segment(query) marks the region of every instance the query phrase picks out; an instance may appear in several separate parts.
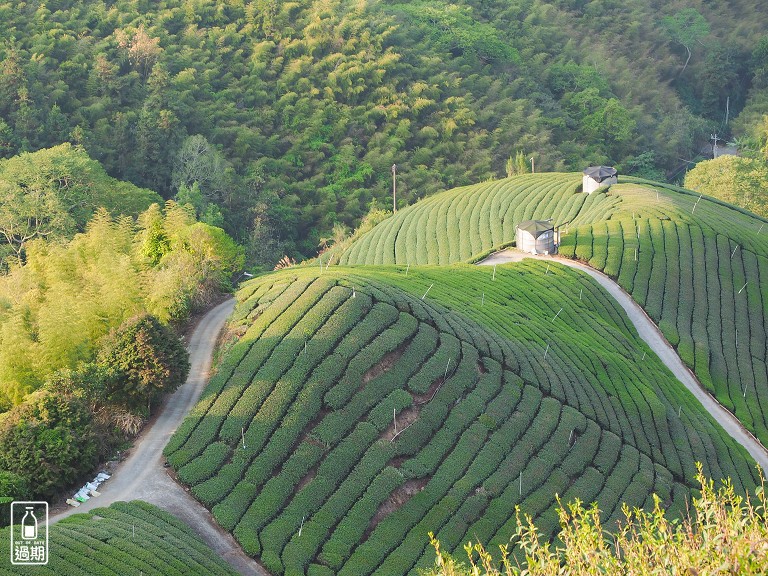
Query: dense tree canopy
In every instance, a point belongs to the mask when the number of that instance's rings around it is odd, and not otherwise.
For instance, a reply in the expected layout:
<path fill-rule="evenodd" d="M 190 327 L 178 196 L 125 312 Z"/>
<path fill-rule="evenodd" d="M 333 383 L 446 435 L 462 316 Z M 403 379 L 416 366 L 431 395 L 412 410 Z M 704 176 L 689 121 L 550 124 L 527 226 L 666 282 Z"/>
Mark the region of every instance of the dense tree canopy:
<path fill-rule="evenodd" d="M 23 479 L 17 488 L 23 490 L 25 481 L 34 496 L 50 497 L 58 487 L 73 482 L 82 471 L 96 465 L 98 452 L 97 442 L 90 412 L 85 402 L 77 398 L 41 390 L 22 405 L 3 415 L 0 421 L 0 470 L 9 471 Z"/>
<path fill-rule="evenodd" d="M 60 368 L 76 368 L 80 362 L 93 360 L 99 346 L 99 339 L 131 317 L 147 311 L 165 323 L 183 321 L 195 307 L 203 306 L 228 285 L 232 276 L 242 265 L 242 252 L 222 230 L 196 221 L 190 209 L 169 201 L 164 210 L 155 204 L 139 216 L 138 223 L 127 217 L 112 218 L 103 208 L 89 222 L 84 233 L 78 234 L 68 243 L 35 240 L 27 247 L 26 264 L 13 266 L 8 274 L 0 277 L 0 407 L 20 402 L 26 394 L 39 387 Z"/>
<path fill-rule="evenodd" d="M 768 166 L 765 161 L 752 158 L 744 158 L 731 155 L 724 155 L 715 159 L 701 162 L 685 175 L 685 186 L 691 189 L 747 209 L 757 214 L 768 217 Z"/>
<path fill-rule="evenodd" d="M 91 215 L 101 206 L 116 215 L 121 214 L 134 217 L 153 203 L 161 200 L 158 194 L 109 177 L 99 163 L 90 159 L 83 149 L 67 143 L 33 153 L 25 153 L 0 162 L 0 230 L 4 244 L 3 249 L 21 259 L 26 244 L 35 238 L 56 239 L 68 237 L 77 231 L 82 231 Z"/>
<path fill-rule="evenodd" d="M 721 3 L 671 1 L 661 7 L 648 1 L 570 0 L 363 2 L 328 0 L 294 3 L 271 0 L 171 0 L 166 2 L 78 0 L 74 2 L 0 3 L 0 155 L 7 157 L 68 141 L 82 146 L 113 175 L 171 198 L 199 186 L 198 218 L 224 227 L 253 250 L 250 258 L 273 263 L 283 254 L 310 255 L 336 223 L 355 228 L 375 198 L 383 205 L 390 195 L 392 164 L 398 164 L 398 202 L 405 204 L 441 189 L 505 175 L 506 160 L 519 150 L 535 158 L 538 169 L 583 168 L 584 164 L 615 163 L 627 170 L 653 159 L 653 169 L 674 175 L 682 160 L 692 159 L 712 130 L 721 128 L 727 104 L 732 118 L 751 98 L 749 85 L 765 86 L 765 49 L 758 49 L 768 21 L 758 2 L 741 2 L 737 11 Z"/>
<path fill-rule="evenodd" d="M 143 407 L 164 393 L 174 390 L 183 383 L 189 370 L 189 364 L 186 351 L 178 337 L 168 328 L 160 323 L 156 318 L 145 314 L 128 320 L 112 332 L 102 344 L 98 357 L 98 362 L 108 374 L 106 379 L 109 389 L 105 392 L 111 402 L 118 402 L 130 408 Z"/>

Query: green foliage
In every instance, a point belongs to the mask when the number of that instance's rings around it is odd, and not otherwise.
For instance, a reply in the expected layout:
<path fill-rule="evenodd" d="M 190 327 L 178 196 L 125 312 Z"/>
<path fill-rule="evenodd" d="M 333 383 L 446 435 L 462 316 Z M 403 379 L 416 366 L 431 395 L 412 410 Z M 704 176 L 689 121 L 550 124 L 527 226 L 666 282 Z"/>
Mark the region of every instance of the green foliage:
<path fill-rule="evenodd" d="M 161 324 L 155 317 L 146 314 L 127 320 L 108 335 L 101 344 L 97 362 L 109 373 L 107 395 L 110 401 L 120 403 L 130 408 L 135 408 L 147 405 L 165 393 L 173 391 L 185 381 L 189 368 L 188 355 L 179 338 L 167 327 Z"/>
<path fill-rule="evenodd" d="M 196 535 L 191 527 L 183 523 L 170 514 L 152 505 L 139 501 L 115 503 L 105 508 L 96 508 L 84 514 L 76 514 L 49 526 L 49 561 L 47 566 L 30 566 L 23 568 L 26 574 L 44 576 L 50 574 L 65 575 L 84 574 L 93 575 L 134 574 L 151 574 L 161 576 L 173 576 L 181 574 L 194 574 L 216 576 L 233 576 L 237 573 Z M 0 576 L 12 576 L 19 573 L 4 562 L 0 567 Z M 0 541 L 7 545 L 10 536 L 9 529 L 0 531 Z"/>
<path fill-rule="evenodd" d="M 6 471 L 0 471 L 0 498 L 10 497 L 14 500 L 23 500 L 27 499 L 31 493 L 30 485 L 25 477 L 15 473 Z"/>
<path fill-rule="evenodd" d="M 606 193 L 586 195 L 576 192 L 582 175 L 550 173 L 530 175 L 469 186 L 439 194 L 401 211 L 352 243 L 339 258 L 342 264 L 446 264 L 474 259 L 514 240 L 516 223 L 529 218 L 552 218 L 562 233 L 560 255 L 580 259 L 614 277 L 648 313 L 702 383 L 754 433 L 768 443 L 768 421 L 749 398 L 752 393 L 762 402 L 766 377 L 762 351 L 756 355 L 744 353 L 748 333 L 751 342 L 764 342 L 765 302 L 761 286 L 768 248 L 767 221 L 739 207 L 683 189 L 624 177 Z M 691 172 L 692 178 L 706 173 L 718 187 L 717 196 L 734 190 L 755 209 L 764 195 L 754 181 L 762 181 L 763 163 L 755 159 L 724 156 Z"/>
<path fill-rule="evenodd" d="M 705 461 L 712 474 L 732 476 L 739 491 L 757 482 L 746 455 L 724 434 L 690 394 L 681 388 L 631 329 L 619 306 L 583 275 L 555 264 L 529 262 L 498 268 L 495 281 L 488 269 L 473 266 L 409 267 L 343 268 L 297 267 L 252 279 L 243 285 L 235 317 L 244 334 L 223 358 L 221 368 L 166 448 L 167 459 L 195 494 L 246 549 L 277 573 L 403 574 L 429 566 L 424 534 L 432 528 L 451 551 L 469 537 L 500 544 L 509 536 L 518 503 L 535 515 L 545 536 L 554 536 L 558 524 L 552 511 L 556 493 L 602 504 L 604 525 L 615 530 L 622 501 L 641 508 L 649 503 L 653 492 L 667 495 L 674 514 L 684 511 L 684 502 L 671 494 L 690 495 L 695 460 Z"/>
<path fill-rule="evenodd" d="M 540 530 L 529 515 L 517 510 L 517 525 L 510 545 L 501 545 L 498 563 L 480 541 L 464 545 L 468 565 L 441 551 L 441 542 L 430 532 L 429 537 L 436 554 L 434 568 L 421 571 L 422 576 L 467 576 L 481 573 L 490 576 L 529 574 L 533 576 L 553 576 L 566 573 L 575 575 L 606 574 L 641 576 L 662 573 L 715 573 L 726 569 L 746 575 L 762 574 L 768 561 L 768 554 L 762 544 L 768 536 L 764 486 L 757 487 L 754 497 L 740 495 L 727 480 L 715 490 L 714 481 L 705 479 L 700 466 L 697 479 L 701 487 L 700 496 L 693 499 L 691 514 L 682 522 L 665 514 L 660 498 L 654 494 L 652 511 L 624 505 L 622 527 L 617 535 L 607 535 L 601 521 L 601 512 L 597 506 L 586 507 L 579 499 L 566 505 L 558 501 L 558 513 L 561 531 L 556 545 L 541 538 Z"/>
<path fill-rule="evenodd" d="M 91 159 L 83 149 L 65 144 L 33 153 L 26 153 L 0 162 L 0 181 L 3 187 L 0 205 L 0 227 L 5 241 L 20 259 L 28 242 L 39 237 L 51 240 L 70 237 L 75 231 L 82 231 L 89 219 L 98 208 L 105 208 L 115 216 L 122 214 L 134 217 L 160 198 L 155 194 L 109 177 L 99 163 Z"/>
<path fill-rule="evenodd" d="M 724 155 L 715 159 L 699 162 L 693 169 L 686 173 L 685 182 L 685 187 L 746 209 L 767 218 L 768 216 L 768 165 L 765 161 L 728 155 Z"/>
<path fill-rule="evenodd" d="M 35 241 L 26 248 L 26 265 L 14 267 L 0 279 L 0 404 L 10 405 L 21 402 L 26 394 L 39 387 L 60 368 L 76 369 L 79 362 L 89 362 L 95 358 L 99 339 L 129 318 L 146 311 L 164 322 L 182 323 L 194 309 L 208 305 L 220 293 L 229 289 L 230 277 L 243 266 L 242 251 L 221 229 L 195 221 L 194 215 L 171 201 L 163 210 L 155 204 L 141 215 L 136 225 L 130 218 L 113 218 L 104 210 L 97 211 L 84 231 L 67 243 Z"/>
<path fill-rule="evenodd" d="M 752 1 L 729 11 L 708 2 L 693 8 L 678 0 L 662 8 L 647 0 L 636 2 L 429 1 L 389 3 L 340 0 L 295 3 L 230 1 L 215 8 L 209 1 L 152 3 L 118 0 L 105 6 L 95 2 L 16 6 L 13 2 L 0 3 L 4 27 L 0 57 L 0 154 L 4 157 L 70 142 L 87 150 L 113 176 L 152 189 L 168 199 L 197 180 L 205 200 L 219 209 L 222 217 L 197 206 L 199 219 L 223 227 L 243 243 L 254 232 L 259 239 L 248 256 L 269 269 L 284 255 L 309 257 L 337 222 L 354 229 L 375 199 L 385 203 L 391 192 L 390 166 L 398 164 L 398 199 L 403 206 L 437 191 L 505 175 L 505 160 L 521 148 L 535 155 L 541 170 L 581 169 L 592 163 L 620 163 L 647 150 L 655 150 L 657 168 L 671 173 L 683 158 L 693 158 L 712 129 L 703 119 L 721 121 L 723 92 L 730 93 L 732 118 L 743 104 L 740 86 L 761 85 L 763 61 L 759 47 L 766 28 L 765 12 Z M 687 73 L 678 78 L 680 41 L 697 53 Z"/>
<path fill-rule="evenodd" d="M 34 497 L 49 497 L 54 495 L 58 489 L 74 482 L 84 469 L 89 469 L 97 463 L 97 441 L 91 420 L 91 413 L 83 400 L 76 397 L 40 391 L 23 404 L 6 413 L 0 422 L 0 469 L 12 472 L 24 479 Z"/>
<path fill-rule="evenodd" d="M 500 38 L 499 32 L 493 25 L 476 20 L 473 16 L 471 7 L 435 1 L 409 3 L 397 7 L 424 27 L 430 40 L 441 50 L 455 57 L 465 55 L 478 58 L 482 61 L 502 61 L 506 63 L 519 63 L 520 57 L 516 50 Z"/>
<path fill-rule="evenodd" d="M 690 61 L 693 45 L 699 40 L 709 34 L 710 30 L 709 24 L 702 14 L 694 8 L 686 8 L 671 16 L 667 16 L 662 19 L 661 24 L 671 39 L 685 48 L 688 55 L 683 70 L 684 71 Z"/>

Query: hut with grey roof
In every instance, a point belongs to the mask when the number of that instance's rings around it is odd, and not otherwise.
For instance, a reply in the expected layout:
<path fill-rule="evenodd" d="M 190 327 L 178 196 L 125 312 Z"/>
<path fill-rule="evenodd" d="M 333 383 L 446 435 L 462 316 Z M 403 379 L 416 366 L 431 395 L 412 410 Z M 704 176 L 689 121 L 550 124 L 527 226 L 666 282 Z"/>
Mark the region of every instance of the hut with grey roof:
<path fill-rule="evenodd" d="M 520 250 L 533 254 L 554 254 L 556 251 L 556 237 L 555 228 L 550 220 L 528 220 L 520 222 L 516 228 L 516 247 Z"/>
<path fill-rule="evenodd" d="M 583 170 L 583 192 L 590 194 L 602 186 L 608 186 L 617 183 L 617 171 L 615 168 L 606 166 L 593 166 Z"/>

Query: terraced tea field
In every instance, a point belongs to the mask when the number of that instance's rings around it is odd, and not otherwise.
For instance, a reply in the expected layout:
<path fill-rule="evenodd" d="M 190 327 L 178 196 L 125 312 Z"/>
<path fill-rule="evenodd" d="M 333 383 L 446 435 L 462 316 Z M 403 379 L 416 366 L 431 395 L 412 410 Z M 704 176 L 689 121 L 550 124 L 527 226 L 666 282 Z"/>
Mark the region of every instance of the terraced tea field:
<path fill-rule="evenodd" d="M 51 526 L 49 534 L 49 563 L 45 566 L 12 566 L 6 562 L 0 563 L 0 575 L 16 576 L 20 574 L 40 576 L 79 576 L 86 574 L 105 576 L 138 576 L 142 575 L 179 576 L 193 574 L 197 576 L 233 576 L 237 574 L 222 560 L 215 556 L 209 548 L 192 533 L 190 528 L 169 514 L 151 505 L 136 501 L 130 503 L 118 502 L 106 508 L 97 508 L 86 514 L 74 515 Z M 3 550 L 9 550 L 9 529 L 0 530 L 0 540 L 4 545 Z"/>
<path fill-rule="evenodd" d="M 678 188 L 622 177 L 622 184 L 588 195 L 578 192 L 581 174 L 535 174 L 462 188 L 435 195 L 397 213 L 354 243 L 339 259 L 345 264 L 446 264 L 469 260 L 514 240 L 514 226 L 524 218 L 553 218 L 555 224 L 568 224 L 563 230 L 561 255 L 581 259 L 612 277 L 646 310 L 700 381 L 764 443 L 768 446 L 768 291 L 765 287 L 768 276 L 768 223 L 759 217 L 716 200 Z"/>
<path fill-rule="evenodd" d="M 217 521 L 274 574 L 404 574 L 434 561 L 425 534 L 434 530 L 446 549 L 459 549 L 467 539 L 504 543 L 514 531 L 514 507 L 518 504 L 551 534 L 557 530 L 553 496 L 599 502 L 609 525 L 620 516 L 620 503 L 645 506 L 654 492 L 673 510 L 684 511 L 699 460 L 713 478 L 730 476 L 741 491 L 755 486 L 756 474 L 745 451 L 735 444 L 647 349 L 615 302 L 588 277 L 556 264 L 528 262 L 492 270 L 469 266 L 360 268 L 292 269 L 251 280 L 241 290 L 233 321 L 243 334 L 225 356 L 199 403 L 166 446 L 168 460 L 199 500 L 210 507 Z"/>

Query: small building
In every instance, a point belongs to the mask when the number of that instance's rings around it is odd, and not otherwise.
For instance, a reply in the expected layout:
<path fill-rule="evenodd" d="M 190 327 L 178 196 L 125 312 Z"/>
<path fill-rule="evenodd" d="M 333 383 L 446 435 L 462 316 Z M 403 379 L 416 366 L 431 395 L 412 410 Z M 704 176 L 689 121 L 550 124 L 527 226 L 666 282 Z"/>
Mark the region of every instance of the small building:
<path fill-rule="evenodd" d="M 519 223 L 516 228 L 516 247 L 520 250 L 533 254 L 554 254 L 556 251 L 556 237 L 555 228 L 550 220 L 527 220 Z"/>
<path fill-rule="evenodd" d="M 614 167 L 600 166 L 593 166 L 583 170 L 583 192 L 590 194 L 600 187 L 617 183 L 617 171 Z"/>

